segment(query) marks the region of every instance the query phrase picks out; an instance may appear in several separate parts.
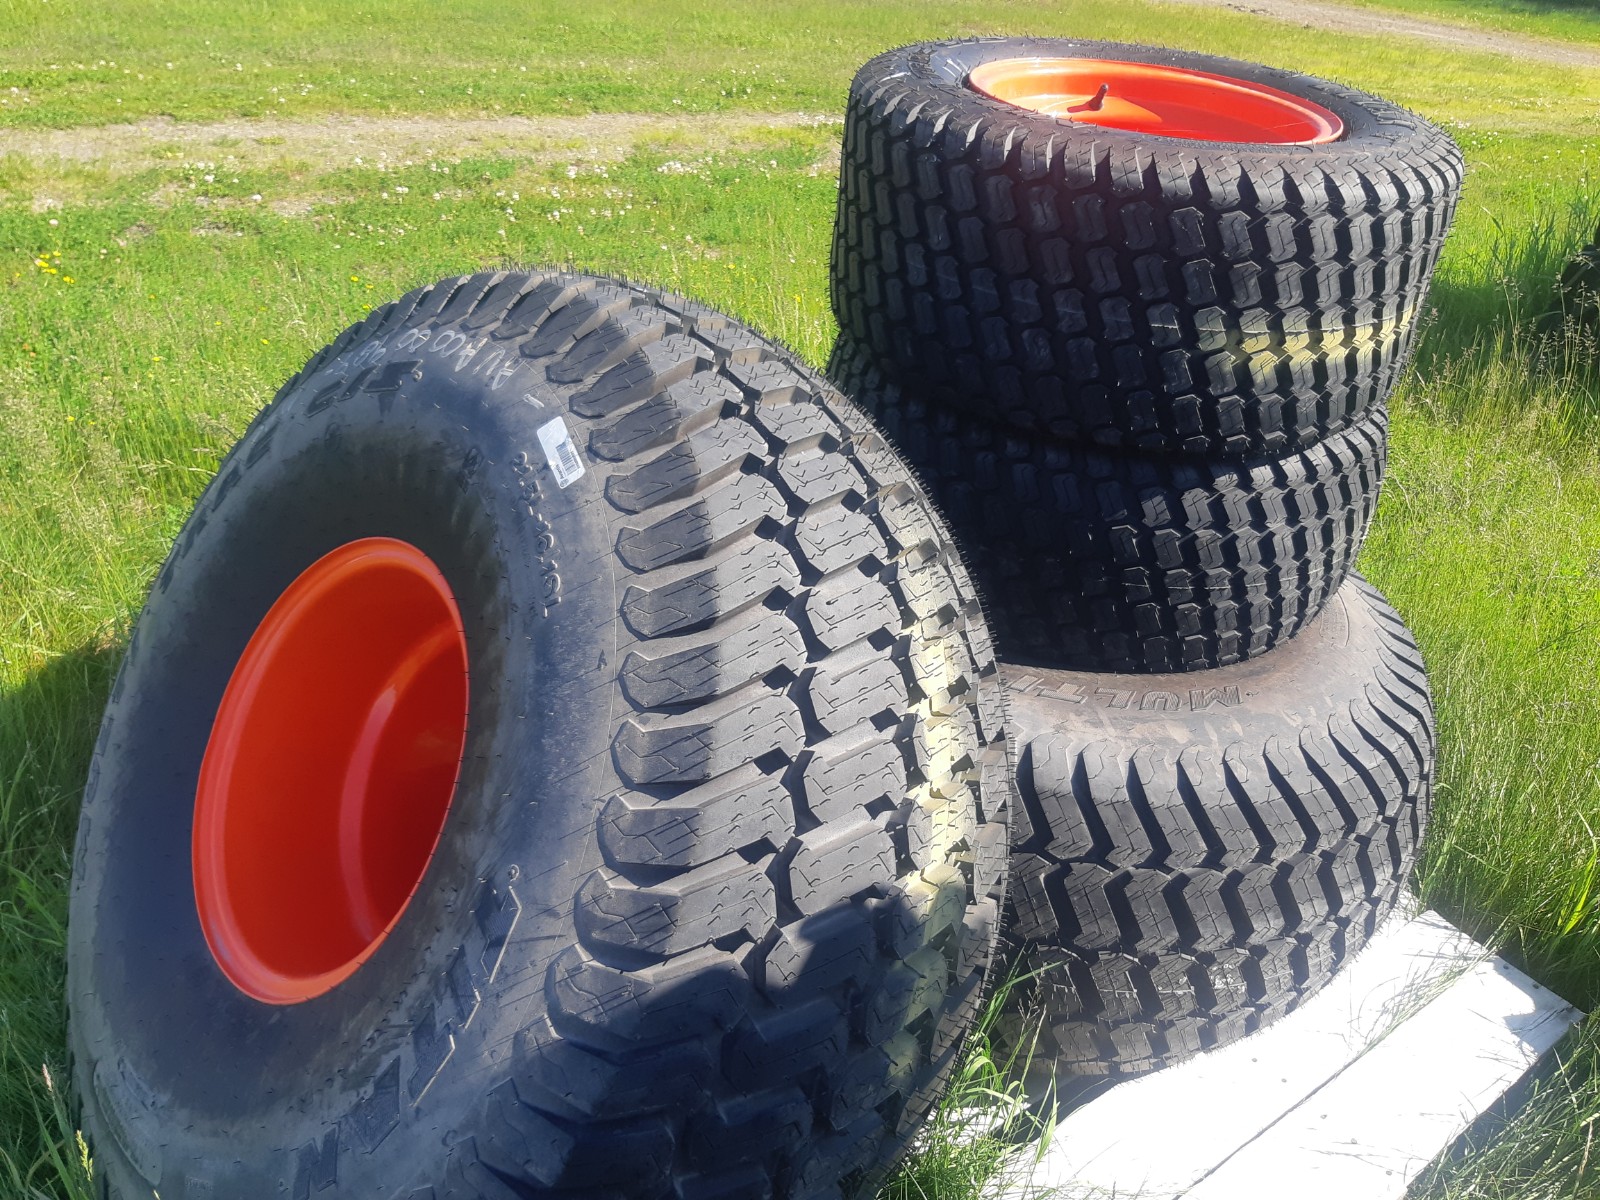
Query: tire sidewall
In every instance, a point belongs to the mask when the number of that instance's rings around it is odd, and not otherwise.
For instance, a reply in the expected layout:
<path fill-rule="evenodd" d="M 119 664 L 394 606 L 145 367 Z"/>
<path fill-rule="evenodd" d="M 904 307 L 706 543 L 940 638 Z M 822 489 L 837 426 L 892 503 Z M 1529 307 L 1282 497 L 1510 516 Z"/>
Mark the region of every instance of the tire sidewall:
<path fill-rule="evenodd" d="M 479 370 L 429 318 L 417 313 L 380 336 L 354 340 L 284 392 L 224 462 L 156 581 L 114 688 L 84 798 L 72 896 L 69 977 L 76 1082 L 96 1129 L 164 1196 L 188 1195 L 186 1163 L 201 1164 L 219 1196 L 300 1187 L 307 1147 L 373 1152 L 399 1128 L 402 1105 L 419 1092 L 408 1133 L 373 1156 L 382 1176 L 401 1186 L 413 1162 L 439 1159 L 444 1137 L 471 1101 L 469 1065 L 509 1038 L 486 999 L 525 978 L 538 979 L 561 944 L 549 938 L 499 971 L 522 911 L 570 907 L 575 881 L 596 864 L 591 815 L 581 802 L 611 785 L 604 691 L 594 692 L 616 603 L 604 564 L 607 532 L 593 475 L 560 489 L 546 465 L 536 431 L 562 412 L 563 398 L 526 368 L 503 375 Z M 387 938 L 347 983 L 300 1005 L 268 1006 L 241 993 L 221 972 L 203 938 L 194 901 L 191 850 L 195 785 L 212 720 L 234 666 L 265 611 L 301 570 L 338 545 L 365 536 L 397 537 L 421 548 L 443 572 L 462 612 L 469 654 L 469 726 L 459 781 L 438 847 L 413 897 Z"/>

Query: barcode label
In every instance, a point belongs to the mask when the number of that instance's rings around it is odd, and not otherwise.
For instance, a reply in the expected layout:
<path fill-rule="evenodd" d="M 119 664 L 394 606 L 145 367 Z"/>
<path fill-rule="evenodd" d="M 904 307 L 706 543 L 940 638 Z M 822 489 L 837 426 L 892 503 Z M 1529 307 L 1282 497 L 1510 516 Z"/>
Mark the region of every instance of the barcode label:
<path fill-rule="evenodd" d="M 558 417 L 538 428 L 537 435 L 549 466 L 560 489 L 564 489 L 583 475 L 585 470 L 569 432 L 562 418 Z"/>

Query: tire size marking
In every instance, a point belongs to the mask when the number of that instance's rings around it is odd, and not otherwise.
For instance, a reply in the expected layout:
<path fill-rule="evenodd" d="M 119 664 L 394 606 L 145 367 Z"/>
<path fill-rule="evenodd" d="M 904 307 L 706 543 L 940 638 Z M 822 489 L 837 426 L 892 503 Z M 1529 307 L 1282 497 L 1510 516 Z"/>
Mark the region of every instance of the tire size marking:
<path fill-rule="evenodd" d="M 1188 689 L 1187 694 L 1158 689 L 1124 689 L 1105 687 L 1090 688 L 1076 683 L 1053 684 L 1037 675 L 1026 674 L 1007 681 L 1010 689 L 1021 694 L 1072 704 L 1087 704 L 1108 709 L 1124 710 L 1134 708 L 1144 711 L 1184 711 L 1201 712 L 1211 708 L 1233 708 L 1242 702 L 1238 687 L 1234 685 Z"/>
<path fill-rule="evenodd" d="M 366 367 L 375 365 L 383 359 L 389 347 L 386 340 L 376 339 L 367 343 L 346 358 L 342 355 L 340 365 L 351 371 L 358 371 Z"/>
<path fill-rule="evenodd" d="M 535 537 L 534 553 L 542 575 L 540 599 L 542 616 L 548 616 L 549 610 L 561 601 L 562 583 L 555 554 L 557 543 L 555 530 L 539 511 L 542 492 L 533 468 L 533 458 L 525 451 L 520 451 L 511 459 L 511 469 L 518 477 L 519 502 L 532 519 Z M 560 424 L 559 419 L 551 424 Z M 550 453 L 546 450 L 547 461 Z"/>
<path fill-rule="evenodd" d="M 461 332 L 453 330 L 412 329 L 395 342 L 398 349 L 409 351 L 424 349 L 444 362 L 453 373 L 479 377 L 486 381 L 491 391 L 499 391 L 523 364 L 513 356 L 508 363 L 509 348 L 496 347 L 480 358 L 479 354 L 489 343 L 489 337 L 482 337 L 474 341 Z"/>

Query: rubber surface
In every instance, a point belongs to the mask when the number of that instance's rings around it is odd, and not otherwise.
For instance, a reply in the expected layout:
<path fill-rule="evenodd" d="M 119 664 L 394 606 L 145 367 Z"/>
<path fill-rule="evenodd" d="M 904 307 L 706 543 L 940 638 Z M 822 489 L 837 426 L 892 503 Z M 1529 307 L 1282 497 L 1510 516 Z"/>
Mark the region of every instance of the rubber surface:
<path fill-rule="evenodd" d="M 1339 588 L 1355 560 L 1376 504 L 1385 462 L 1387 417 L 1382 405 L 1355 426 L 1303 452 L 1242 461 L 1185 459 L 1079 448 L 1028 435 L 950 410 L 890 382 L 869 364 L 874 356 L 840 341 L 829 370 L 841 390 L 868 411 L 917 470 L 958 538 L 988 606 L 989 619 L 1003 658 L 1085 670 L 1159 672 L 1222 666 L 1261 654 L 1303 628 Z"/>
<path fill-rule="evenodd" d="M 210 484 L 160 572 L 111 695 L 86 792 L 73 872 L 68 974 L 74 1078 L 102 1197 L 463 1200 L 805 1198 L 869 1194 L 941 1090 L 979 1005 L 1003 902 L 1011 779 L 999 678 L 978 607 L 946 534 L 901 463 L 858 412 L 778 346 L 702 306 L 610 280 L 513 272 L 446 280 L 378 310 L 315 357 L 258 417 Z M 196 778 L 212 715 L 247 638 L 283 587 L 330 548 L 370 535 L 406 540 L 434 561 L 458 600 L 469 653 L 470 726 L 459 781 L 438 847 L 409 906 L 367 963 L 324 996 L 269 1008 L 234 988 L 205 948 L 187 867 Z"/>
<path fill-rule="evenodd" d="M 1360 947 L 1398 902 L 1427 820 L 1434 772 L 1434 722 L 1425 671 L 1413 637 L 1375 588 L 1354 576 L 1308 631 L 1261 659 L 1201 674 L 1139 678 L 1006 667 L 1020 752 L 1018 777 L 1026 820 L 1016 828 L 1009 934 L 1018 944 L 1020 969 L 1038 973 L 1022 1012 L 1009 1019 L 1009 1039 L 1039 1038 L 1034 1058 L 1066 1075 L 1135 1075 L 1236 1039 L 1297 1007 Z"/>
<path fill-rule="evenodd" d="M 832 302 L 843 333 L 872 350 L 882 366 L 938 402 L 1070 441 L 1179 453 L 1245 456 L 1299 450 L 1351 425 L 1385 399 L 1409 353 L 1430 278 L 1451 220 L 1463 173 L 1461 153 L 1444 133 L 1411 113 L 1364 93 L 1299 74 L 1189 52 L 1064 39 L 993 38 L 906 46 L 878 56 L 859 70 L 849 92 L 832 265 Z M 1278 146 L 1195 141 L 1079 124 L 1022 110 L 971 89 L 965 77 L 988 61 L 1031 56 L 1117 59 L 1212 72 L 1278 89 L 1328 108 L 1345 124 L 1345 137 L 1322 145 Z"/>
<path fill-rule="evenodd" d="M 1537 327 L 1544 333 L 1565 333 L 1575 339 L 1587 339 L 1591 344 L 1600 334 L 1600 229 L 1594 239 L 1565 262 L 1554 289 L 1554 304 L 1538 318 Z"/>

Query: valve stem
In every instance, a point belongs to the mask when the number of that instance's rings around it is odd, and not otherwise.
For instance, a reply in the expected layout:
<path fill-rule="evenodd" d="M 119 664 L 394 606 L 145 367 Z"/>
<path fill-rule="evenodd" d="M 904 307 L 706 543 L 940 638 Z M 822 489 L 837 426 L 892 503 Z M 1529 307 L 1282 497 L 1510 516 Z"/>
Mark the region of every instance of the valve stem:
<path fill-rule="evenodd" d="M 1066 111 L 1070 112 L 1099 111 L 1103 105 L 1105 99 L 1109 93 L 1109 83 L 1102 83 L 1093 97 L 1082 104 L 1070 107 Z"/>

